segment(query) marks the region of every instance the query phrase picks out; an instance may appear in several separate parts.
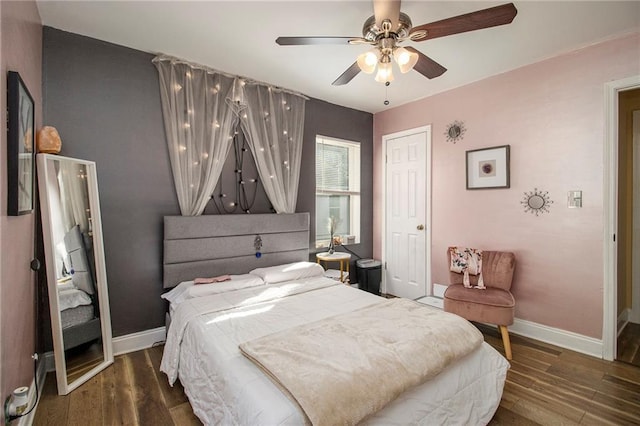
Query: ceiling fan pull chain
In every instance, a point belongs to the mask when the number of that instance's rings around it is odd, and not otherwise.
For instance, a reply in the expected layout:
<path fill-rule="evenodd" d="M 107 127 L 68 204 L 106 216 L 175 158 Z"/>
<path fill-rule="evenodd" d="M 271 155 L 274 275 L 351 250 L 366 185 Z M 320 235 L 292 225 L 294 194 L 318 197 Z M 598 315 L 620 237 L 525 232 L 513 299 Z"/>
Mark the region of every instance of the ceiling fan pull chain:
<path fill-rule="evenodd" d="M 385 106 L 389 105 L 388 94 L 388 88 L 390 84 L 390 82 L 388 81 L 386 82 L 385 83 L 385 99 L 383 103 Z"/>

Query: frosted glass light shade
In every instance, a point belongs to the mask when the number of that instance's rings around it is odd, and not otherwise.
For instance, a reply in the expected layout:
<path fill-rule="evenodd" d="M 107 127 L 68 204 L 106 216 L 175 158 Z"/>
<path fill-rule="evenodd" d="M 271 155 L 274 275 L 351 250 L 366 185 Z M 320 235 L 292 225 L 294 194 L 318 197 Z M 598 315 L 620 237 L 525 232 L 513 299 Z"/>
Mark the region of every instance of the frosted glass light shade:
<path fill-rule="evenodd" d="M 393 54 L 396 61 L 402 73 L 406 73 L 414 67 L 418 60 L 418 56 L 415 52 L 411 52 L 403 47 L 399 47 L 395 49 Z"/>
<path fill-rule="evenodd" d="M 357 57 L 357 63 L 359 67 L 364 73 L 371 74 L 375 69 L 376 65 L 378 61 L 378 56 L 375 50 L 371 50 L 362 54 Z"/>
<path fill-rule="evenodd" d="M 394 77 L 392 71 L 392 62 L 380 62 L 378 67 L 378 71 L 374 80 L 382 83 L 394 81 Z"/>

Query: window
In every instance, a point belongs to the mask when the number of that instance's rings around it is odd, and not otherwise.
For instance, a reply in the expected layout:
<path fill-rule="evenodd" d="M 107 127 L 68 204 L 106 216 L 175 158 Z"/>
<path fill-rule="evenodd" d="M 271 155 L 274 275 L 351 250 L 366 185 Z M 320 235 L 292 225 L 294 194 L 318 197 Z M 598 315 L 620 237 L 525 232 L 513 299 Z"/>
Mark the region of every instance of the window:
<path fill-rule="evenodd" d="M 358 243 L 360 239 L 360 143 L 316 136 L 316 248 L 329 246 L 330 235 L 329 224 L 332 217 L 338 222 L 333 236 L 341 238 L 342 244 Z"/>

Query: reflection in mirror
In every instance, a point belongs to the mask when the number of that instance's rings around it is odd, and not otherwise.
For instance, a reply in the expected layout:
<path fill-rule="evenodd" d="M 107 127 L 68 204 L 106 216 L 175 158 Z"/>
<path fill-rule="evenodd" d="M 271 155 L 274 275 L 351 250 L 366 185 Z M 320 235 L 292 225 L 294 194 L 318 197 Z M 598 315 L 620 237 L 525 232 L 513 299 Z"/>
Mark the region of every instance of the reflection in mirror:
<path fill-rule="evenodd" d="M 38 154 L 37 164 L 43 229 L 47 278 L 58 391 L 60 395 L 65 395 L 95 375 L 113 362 L 110 319 L 96 171 L 95 163 L 86 161 L 46 154 Z"/>

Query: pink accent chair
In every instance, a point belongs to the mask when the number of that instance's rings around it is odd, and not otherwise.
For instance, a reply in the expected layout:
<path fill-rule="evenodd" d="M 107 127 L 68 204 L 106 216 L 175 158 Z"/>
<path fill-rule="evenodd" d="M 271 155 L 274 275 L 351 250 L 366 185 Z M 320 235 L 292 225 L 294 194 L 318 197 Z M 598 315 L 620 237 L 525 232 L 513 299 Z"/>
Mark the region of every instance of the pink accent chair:
<path fill-rule="evenodd" d="M 444 310 L 458 315 L 468 320 L 498 325 L 503 341 L 506 359 L 511 360 L 512 356 L 511 348 L 507 326 L 513 325 L 515 306 L 515 300 L 510 291 L 515 265 L 515 256 L 512 252 L 482 251 L 482 274 L 486 289 L 466 288 L 463 284 L 463 274 L 450 271 L 450 284 L 444 294 Z M 479 276 L 470 275 L 471 286 L 476 286 Z M 447 249 L 447 258 L 450 263 L 450 249 Z"/>

